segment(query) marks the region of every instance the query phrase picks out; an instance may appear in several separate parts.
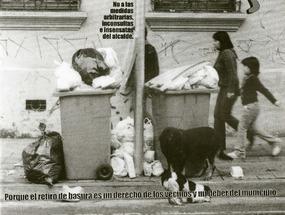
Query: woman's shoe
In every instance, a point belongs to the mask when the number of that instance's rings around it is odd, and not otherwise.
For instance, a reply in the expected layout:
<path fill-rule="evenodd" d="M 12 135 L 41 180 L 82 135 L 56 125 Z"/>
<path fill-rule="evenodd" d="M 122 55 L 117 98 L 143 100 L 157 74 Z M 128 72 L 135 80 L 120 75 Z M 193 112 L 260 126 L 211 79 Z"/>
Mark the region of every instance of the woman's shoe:
<path fill-rule="evenodd" d="M 233 159 L 241 158 L 245 158 L 246 156 L 245 157 L 245 152 L 243 152 L 235 150 L 235 151 L 228 153 L 227 156 L 231 157 Z"/>
<path fill-rule="evenodd" d="M 219 155 L 218 156 L 220 159 L 225 160 L 234 160 L 232 158 L 227 155 L 226 155 L 224 151 L 220 151 Z"/>

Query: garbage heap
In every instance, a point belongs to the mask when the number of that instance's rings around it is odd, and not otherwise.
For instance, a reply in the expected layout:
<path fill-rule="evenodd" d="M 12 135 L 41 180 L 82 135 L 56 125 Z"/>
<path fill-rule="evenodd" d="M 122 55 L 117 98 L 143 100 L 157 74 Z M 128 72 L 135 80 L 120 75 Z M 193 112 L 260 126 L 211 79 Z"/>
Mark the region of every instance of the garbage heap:
<path fill-rule="evenodd" d="M 134 121 L 131 117 L 127 117 L 127 118 L 119 122 L 116 126 L 112 131 L 111 144 L 112 153 L 111 158 L 111 165 L 113 169 L 114 173 L 113 174 L 117 176 L 124 177 L 135 178 L 136 174 L 134 164 L 134 152 L 135 148 L 134 137 L 135 132 L 134 125 Z M 153 127 L 151 122 L 147 117 L 144 121 L 144 146 L 143 150 L 144 154 L 144 160 L 143 167 L 145 176 L 160 176 L 164 171 L 161 164 L 159 160 L 155 160 L 155 156 L 153 136 Z"/>

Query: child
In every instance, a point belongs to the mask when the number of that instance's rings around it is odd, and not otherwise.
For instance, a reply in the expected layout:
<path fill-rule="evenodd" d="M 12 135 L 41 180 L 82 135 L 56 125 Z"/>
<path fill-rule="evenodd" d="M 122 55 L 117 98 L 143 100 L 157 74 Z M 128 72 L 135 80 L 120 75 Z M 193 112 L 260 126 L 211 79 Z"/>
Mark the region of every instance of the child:
<path fill-rule="evenodd" d="M 276 100 L 272 94 L 264 86 L 260 81 L 258 77 L 259 71 L 259 62 L 257 58 L 253 57 L 249 57 L 242 60 L 242 68 L 245 76 L 240 90 L 241 100 L 243 107 L 244 107 L 242 111 L 241 116 L 238 127 L 237 144 L 234 151 L 227 155 L 233 158 L 245 158 L 245 152 L 246 134 L 248 130 L 252 130 L 253 133 L 270 144 L 272 145 L 272 155 L 276 156 L 280 153 L 281 149 L 280 144 L 282 140 L 271 135 L 264 131 L 258 129 L 256 125 L 256 120 L 260 112 L 259 107 L 257 96 L 257 90 L 261 93 L 273 104 L 278 107 L 280 106 L 280 102 Z"/>

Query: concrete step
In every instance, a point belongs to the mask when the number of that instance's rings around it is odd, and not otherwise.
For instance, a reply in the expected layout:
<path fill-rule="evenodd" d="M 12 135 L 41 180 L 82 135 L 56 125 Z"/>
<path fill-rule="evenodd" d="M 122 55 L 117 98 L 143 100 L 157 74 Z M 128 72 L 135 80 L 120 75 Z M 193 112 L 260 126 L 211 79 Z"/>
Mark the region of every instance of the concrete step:
<path fill-rule="evenodd" d="M 125 194 L 141 199 L 148 198 L 165 198 L 165 194 L 166 190 L 162 187 L 159 180 L 137 180 L 135 181 L 130 180 L 128 181 L 119 181 L 115 180 L 109 181 L 95 181 L 91 180 L 81 181 L 62 181 L 51 187 L 46 185 L 27 183 L 4 183 L 1 187 L 1 202 L 5 201 L 5 196 L 7 201 L 17 201 L 12 198 L 13 195 L 33 195 L 42 196 L 48 200 L 54 200 L 49 198 L 50 194 L 59 195 L 62 191 L 62 186 L 67 185 L 71 187 L 81 186 L 84 190 L 85 198 L 88 200 L 93 200 L 98 198 L 98 196 L 103 196 L 107 199 L 115 197 L 119 199 L 123 198 Z M 269 180 L 243 180 L 195 181 L 197 183 L 208 185 L 212 191 L 212 195 L 216 197 L 237 196 L 249 196 L 264 197 L 268 196 L 273 197 L 285 197 L 285 179 L 271 179 Z M 39 200 L 45 200 L 40 197 Z M 162 196 L 158 195 L 162 192 Z"/>
<path fill-rule="evenodd" d="M 26 202 L 22 201 L 16 202 L 6 202 L 1 205 L 1 215 L 30 215 L 35 214 L 48 215 L 52 214 L 56 215 L 85 214 L 99 214 L 103 215 L 107 214 L 140 215 L 153 214 L 178 215 L 182 214 L 193 215 L 209 215 L 221 214 L 226 215 L 233 214 L 237 215 L 238 214 L 264 215 L 268 214 L 273 215 L 284 215 L 285 207 L 284 202 L 284 198 L 245 197 L 221 198 L 212 198 L 210 203 L 205 203 L 185 204 L 182 206 L 178 206 L 170 205 L 166 199 L 157 199 L 137 200 L 133 199 L 123 200 L 105 200 L 83 201 L 75 203 L 56 201 L 32 201 Z"/>

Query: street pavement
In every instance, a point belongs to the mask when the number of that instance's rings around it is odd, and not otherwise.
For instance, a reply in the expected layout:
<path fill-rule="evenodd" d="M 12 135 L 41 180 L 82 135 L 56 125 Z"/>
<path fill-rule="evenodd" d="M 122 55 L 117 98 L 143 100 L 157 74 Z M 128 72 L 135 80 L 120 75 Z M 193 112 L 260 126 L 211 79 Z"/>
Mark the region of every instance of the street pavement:
<path fill-rule="evenodd" d="M 195 182 L 207 185 L 214 191 L 216 195 L 212 196 L 210 203 L 206 203 L 186 204 L 182 206 L 175 206 L 168 204 L 168 199 L 164 196 L 155 195 L 164 191 L 161 185 L 159 177 L 147 177 L 139 176 L 134 179 L 113 177 L 110 181 L 87 180 L 69 180 L 61 181 L 52 187 L 29 183 L 25 177 L 23 169 L 21 166 L 21 154 L 23 149 L 30 143 L 34 141 L 33 139 L 0 139 L 1 149 L 1 168 L 0 172 L 1 184 L 1 214 L 53 214 L 57 215 L 62 214 L 246 214 L 246 212 L 253 214 L 285 214 L 285 161 L 285 138 L 282 138 L 284 141 L 281 154 L 276 157 L 271 157 L 271 149 L 269 145 L 261 140 L 257 140 L 253 148 L 247 151 L 247 158 L 230 161 L 225 162 L 217 159 L 216 164 L 219 169 L 229 171 L 232 166 L 239 166 L 243 169 L 244 175 L 243 179 L 235 179 L 228 174 L 221 176 L 215 171 L 213 179 L 209 181 L 205 181 L 201 178 L 191 178 Z M 61 192 L 63 184 L 72 187 L 80 186 L 84 189 L 84 193 L 92 195 L 89 199 L 87 198 L 75 203 L 60 201 L 57 197 Z M 233 149 L 236 137 L 227 137 L 228 152 Z M 111 194 L 112 198 L 99 199 L 94 194 Z M 123 198 L 117 196 L 124 193 L 131 194 L 133 198 Z M 35 201 L 30 199 L 31 195 L 36 195 L 42 198 Z M 258 191 L 258 193 L 252 194 L 245 192 L 241 194 L 242 191 Z M 26 195 L 28 199 L 16 200 Z M 226 192 L 230 193 L 232 191 L 231 195 L 225 195 Z M 146 193 L 149 195 L 143 196 L 138 196 Z M 237 193 L 239 190 L 239 194 L 233 195 L 233 192 Z M 53 197 L 55 193 L 56 198 Z"/>

